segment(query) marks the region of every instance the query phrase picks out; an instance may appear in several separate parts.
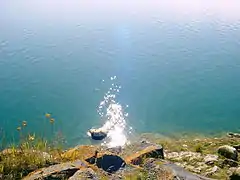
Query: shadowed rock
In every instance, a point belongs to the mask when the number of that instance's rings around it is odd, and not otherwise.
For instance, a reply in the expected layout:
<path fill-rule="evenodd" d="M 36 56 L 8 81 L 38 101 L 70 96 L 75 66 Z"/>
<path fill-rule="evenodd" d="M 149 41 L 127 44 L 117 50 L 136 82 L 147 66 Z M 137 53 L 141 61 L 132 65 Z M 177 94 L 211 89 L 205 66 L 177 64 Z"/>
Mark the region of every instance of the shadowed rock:
<path fill-rule="evenodd" d="M 236 167 L 240 164 L 238 162 L 231 159 L 224 159 L 224 161 L 222 163 L 223 167 L 225 165 L 227 165 L 231 167 Z"/>
<path fill-rule="evenodd" d="M 106 154 L 103 155 L 99 157 L 97 155 L 98 152 L 96 152 L 95 155 L 85 160 L 91 164 L 96 164 L 98 168 L 100 168 L 109 173 L 112 173 L 117 171 L 121 168 L 125 167 L 126 164 L 124 160 L 120 157 L 116 155 Z"/>
<path fill-rule="evenodd" d="M 45 168 L 40 169 L 31 173 L 26 177 L 25 176 L 24 180 L 49 180 L 58 179 L 58 180 L 62 179 L 66 179 L 70 177 L 81 168 L 84 167 L 86 167 L 86 164 L 81 161 L 76 161 L 72 162 L 69 162 L 55 165 Z"/>

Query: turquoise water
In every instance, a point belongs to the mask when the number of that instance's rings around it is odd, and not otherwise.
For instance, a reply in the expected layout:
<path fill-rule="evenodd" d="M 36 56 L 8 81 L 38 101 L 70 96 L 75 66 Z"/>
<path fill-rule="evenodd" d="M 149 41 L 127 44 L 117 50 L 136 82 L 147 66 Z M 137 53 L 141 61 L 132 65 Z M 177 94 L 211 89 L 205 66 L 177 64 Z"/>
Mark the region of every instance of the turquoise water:
<path fill-rule="evenodd" d="M 24 120 L 28 120 L 28 128 L 30 132 L 45 133 L 49 137 L 52 132 L 51 127 L 43 115 L 47 112 L 51 113 L 55 119 L 54 132 L 61 131 L 70 143 L 78 143 L 86 140 L 86 131 L 93 126 L 101 126 L 106 121 L 100 118 L 97 112 L 99 104 L 112 84 L 110 77 L 116 76 L 117 83 L 122 87 L 116 99 L 121 105 L 125 107 L 128 114 L 126 118 L 127 125 L 132 127 L 135 132 L 150 132 L 167 133 L 189 131 L 193 131 L 210 133 L 222 131 L 237 131 L 240 127 L 240 50 L 240 18 L 230 20 L 212 15 L 191 16 L 185 15 L 172 15 L 165 12 L 142 12 L 141 17 L 131 13 L 127 14 L 102 14 L 98 11 L 93 14 L 87 12 L 79 13 L 76 9 L 71 13 L 67 6 L 67 14 L 63 16 L 61 11 L 45 10 L 41 7 L 28 8 L 27 3 L 14 3 L 7 3 L 1 2 L 0 35 L 0 126 L 8 135 L 9 139 L 17 136 L 16 127 Z"/>

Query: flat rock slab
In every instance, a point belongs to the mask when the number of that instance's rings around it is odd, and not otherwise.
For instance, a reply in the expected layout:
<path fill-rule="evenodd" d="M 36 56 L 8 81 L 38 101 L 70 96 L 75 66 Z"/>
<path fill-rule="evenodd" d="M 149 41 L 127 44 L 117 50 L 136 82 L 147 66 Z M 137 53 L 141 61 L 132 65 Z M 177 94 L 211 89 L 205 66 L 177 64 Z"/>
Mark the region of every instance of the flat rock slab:
<path fill-rule="evenodd" d="M 145 141 L 141 141 L 143 142 L 133 144 L 130 148 L 132 153 L 130 155 L 126 155 L 124 159 L 129 164 L 138 165 L 142 164 L 144 158 L 157 158 L 164 159 L 163 147 L 160 145 L 152 143 Z"/>
<path fill-rule="evenodd" d="M 97 146 L 89 145 L 80 145 L 82 146 L 78 146 L 69 150 L 64 153 L 63 153 L 62 157 L 68 160 L 76 160 L 74 159 L 84 160 L 94 155 L 95 153 L 98 149 L 98 147 Z"/>
<path fill-rule="evenodd" d="M 29 174 L 27 177 L 23 178 L 23 180 L 41 180 L 60 179 L 66 179 L 70 177 L 81 168 L 86 166 L 87 165 L 83 162 L 78 160 L 73 162 L 68 162 L 51 166 L 49 167 L 40 169 Z"/>

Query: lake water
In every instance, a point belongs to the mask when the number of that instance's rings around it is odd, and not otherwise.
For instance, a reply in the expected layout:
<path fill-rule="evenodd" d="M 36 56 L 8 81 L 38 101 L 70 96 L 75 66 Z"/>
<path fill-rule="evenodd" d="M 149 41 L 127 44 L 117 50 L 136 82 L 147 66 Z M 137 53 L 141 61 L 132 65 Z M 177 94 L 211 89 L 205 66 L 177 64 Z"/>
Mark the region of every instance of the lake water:
<path fill-rule="evenodd" d="M 98 115 L 100 105 L 110 88 L 114 89 L 107 95 L 116 95 L 113 102 L 118 104 L 118 120 L 124 123 L 124 131 L 131 131 L 139 133 L 146 132 L 168 133 L 179 132 L 198 132 L 211 133 L 223 131 L 238 131 L 240 127 L 240 18 L 238 14 L 232 18 L 208 13 L 204 14 L 184 13 L 170 13 L 166 11 L 145 11 L 140 8 L 127 11 L 105 11 L 80 8 L 80 11 L 74 6 L 66 6 L 62 5 L 60 10 L 49 5 L 45 7 L 40 1 L 34 5 L 27 1 L 6 2 L 0 2 L 0 126 L 6 133 L 9 139 L 17 138 L 17 128 L 23 119 L 28 122 L 28 132 L 44 133 L 49 137 L 53 132 L 60 131 L 65 135 L 69 143 L 79 143 L 87 141 L 86 132 L 89 128 L 102 126 L 107 121 L 106 110 L 102 116 Z M 53 128 L 44 115 L 47 111 L 56 119 Z"/>

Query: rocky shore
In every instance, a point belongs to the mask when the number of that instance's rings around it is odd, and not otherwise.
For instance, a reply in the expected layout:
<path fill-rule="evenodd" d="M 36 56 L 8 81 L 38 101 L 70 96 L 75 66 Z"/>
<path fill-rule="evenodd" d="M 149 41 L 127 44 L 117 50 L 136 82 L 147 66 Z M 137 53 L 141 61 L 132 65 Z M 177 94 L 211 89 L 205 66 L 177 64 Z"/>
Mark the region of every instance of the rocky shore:
<path fill-rule="evenodd" d="M 94 145 L 81 145 L 65 151 L 51 152 L 36 151 L 31 149 L 27 152 L 17 149 L 13 150 L 9 149 L 1 152 L 1 160 L 3 171 L 2 169 L 1 179 L 14 179 L 35 180 L 60 180 L 64 179 L 75 180 L 88 180 L 86 179 L 103 180 L 107 179 L 116 180 L 120 179 L 131 180 L 129 179 L 138 180 L 152 179 L 161 180 L 198 180 L 221 179 L 240 180 L 240 163 L 239 159 L 240 145 L 240 134 L 234 133 L 228 133 L 227 135 L 220 137 L 189 136 L 183 137 L 157 137 L 151 134 L 144 134 L 134 142 L 124 148 L 120 147 L 110 148 Z M 26 157 L 32 156 L 32 159 L 38 157 L 41 163 L 36 160 L 36 165 L 32 164 L 27 164 L 21 176 L 14 176 L 4 173 L 12 171 L 4 171 L 3 161 L 10 157 L 16 158 L 23 157 L 26 155 Z"/>

